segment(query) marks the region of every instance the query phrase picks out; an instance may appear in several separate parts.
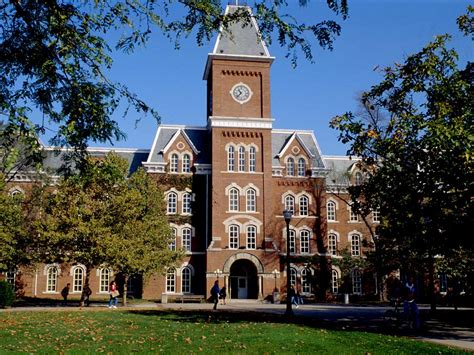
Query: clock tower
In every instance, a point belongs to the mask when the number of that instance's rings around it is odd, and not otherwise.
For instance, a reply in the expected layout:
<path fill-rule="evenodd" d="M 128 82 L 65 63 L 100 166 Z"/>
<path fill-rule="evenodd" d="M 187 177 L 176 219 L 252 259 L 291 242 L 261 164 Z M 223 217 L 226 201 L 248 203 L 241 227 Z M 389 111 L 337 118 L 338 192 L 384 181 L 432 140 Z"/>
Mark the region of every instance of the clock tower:
<path fill-rule="evenodd" d="M 263 275 L 261 267 L 273 249 L 271 233 L 267 227 L 271 225 L 273 204 L 272 185 L 272 122 L 270 103 L 270 68 L 274 58 L 270 56 L 267 48 L 259 33 L 258 26 L 248 6 L 227 5 L 226 14 L 247 11 L 250 16 L 250 22 L 242 21 L 231 24 L 227 30 L 221 30 L 212 52 L 208 56 L 204 77 L 207 82 L 207 122 L 211 137 L 212 171 L 212 188 L 210 194 L 212 207 L 211 226 L 209 233 L 207 253 L 207 281 L 210 288 L 217 269 L 221 271 L 232 298 L 237 297 L 237 292 L 242 292 L 238 298 L 256 298 L 261 296 L 261 288 Z"/>

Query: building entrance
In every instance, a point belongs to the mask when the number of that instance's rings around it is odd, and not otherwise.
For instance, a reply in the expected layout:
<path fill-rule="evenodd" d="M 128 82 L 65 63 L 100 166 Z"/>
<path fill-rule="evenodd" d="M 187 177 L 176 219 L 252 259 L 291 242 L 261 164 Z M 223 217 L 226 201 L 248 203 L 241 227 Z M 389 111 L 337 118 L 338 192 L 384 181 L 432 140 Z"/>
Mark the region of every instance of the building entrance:
<path fill-rule="evenodd" d="M 244 259 L 240 259 L 233 263 L 230 269 L 230 277 L 229 275 L 230 283 L 230 288 L 229 292 L 232 299 L 257 299 L 258 295 L 258 283 L 257 270 L 254 264 L 249 260 Z"/>

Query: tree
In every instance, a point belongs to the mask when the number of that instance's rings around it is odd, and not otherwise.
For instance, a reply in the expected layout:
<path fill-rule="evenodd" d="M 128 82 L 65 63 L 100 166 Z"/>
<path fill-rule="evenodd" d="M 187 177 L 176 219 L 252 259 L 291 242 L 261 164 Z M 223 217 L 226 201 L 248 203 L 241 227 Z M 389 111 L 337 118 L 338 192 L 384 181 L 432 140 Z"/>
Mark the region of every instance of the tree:
<path fill-rule="evenodd" d="M 169 247 L 171 231 L 169 226 L 164 207 L 164 195 L 157 185 L 146 173 L 143 169 L 139 169 L 128 181 L 119 192 L 112 197 L 109 214 L 112 218 L 111 223 L 111 233 L 104 238 L 106 265 L 122 273 L 124 280 L 123 305 L 127 304 L 127 283 L 129 276 L 140 275 L 146 279 L 152 273 L 163 271 L 166 267 L 175 263 L 182 254 L 170 250 Z"/>
<path fill-rule="evenodd" d="M 111 82 L 106 74 L 113 64 L 113 54 L 115 50 L 131 52 L 138 46 L 144 45 L 154 32 L 161 32 L 174 41 L 178 49 L 181 37 L 195 34 L 197 43 L 201 45 L 222 27 L 226 31 L 232 23 L 239 21 L 248 24 L 252 15 L 242 8 L 234 13 L 225 15 L 219 0 L 181 0 L 161 1 L 127 0 L 110 2 L 101 0 L 91 2 L 51 0 L 44 1 L 28 0 L 10 0 L 0 3 L 0 112 L 8 117 L 8 124 L 21 131 L 23 135 L 44 133 L 45 129 L 53 129 L 56 133 L 51 142 L 52 145 L 74 147 L 69 152 L 69 158 L 83 163 L 88 142 L 104 142 L 125 137 L 112 115 L 123 100 L 126 104 L 125 116 L 130 108 L 144 114 L 150 114 L 159 121 L 158 112 L 127 89 L 125 84 Z M 286 47 L 295 65 L 298 51 L 302 51 L 307 59 L 312 60 L 312 41 L 306 38 L 313 38 L 321 47 L 331 49 L 334 39 L 340 32 L 340 27 L 335 21 L 329 20 L 311 24 L 300 23 L 292 16 L 285 13 L 288 2 L 280 0 L 270 2 L 259 0 L 254 3 L 254 16 L 259 23 L 262 35 L 269 43 L 274 35 L 280 45 Z M 347 0 L 327 0 L 328 8 L 345 19 L 347 15 Z M 31 115 L 33 106 L 43 117 L 42 124 L 34 124 Z M 118 38 L 114 46 L 106 35 L 115 32 Z M 310 0 L 298 0 L 301 6 L 307 5 Z"/>
<path fill-rule="evenodd" d="M 354 201 L 359 201 L 361 211 L 379 207 L 383 219 L 377 231 L 376 252 L 379 257 L 379 265 L 384 265 L 386 271 L 400 268 L 405 271 L 424 270 L 429 275 L 431 300 L 434 309 L 434 257 L 454 258 L 461 247 L 473 251 L 472 239 L 463 231 L 472 230 L 473 220 L 473 148 L 474 64 L 469 62 L 464 68 L 459 68 L 457 52 L 445 47 L 450 35 L 438 36 L 421 51 L 406 58 L 405 62 L 384 69 L 384 80 L 363 95 L 362 102 L 366 109 L 366 115 L 355 115 L 350 112 L 332 119 L 331 126 L 340 131 L 339 140 L 350 145 L 348 154 L 362 157 L 368 178 L 362 185 L 351 187 L 350 192 Z"/>
<path fill-rule="evenodd" d="M 147 274 L 154 271 L 160 271 L 176 259 L 177 255 L 168 249 L 168 244 L 171 240 L 171 234 L 163 210 L 164 199 L 157 187 L 143 171 L 138 172 L 128 179 L 128 166 L 126 161 L 114 154 L 108 154 L 103 160 L 89 160 L 88 164 L 81 174 L 63 178 L 55 189 L 44 189 L 42 203 L 35 223 L 36 233 L 34 248 L 38 261 L 48 263 L 52 262 L 80 264 L 85 265 L 86 275 L 83 290 L 89 286 L 90 273 L 93 268 L 111 266 L 127 274 L 136 272 Z M 85 296 L 83 292 L 81 303 Z"/>
<path fill-rule="evenodd" d="M 27 250 L 28 240 L 27 242 L 28 235 L 25 223 L 25 216 L 22 209 L 23 203 L 23 194 L 10 195 L 7 190 L 2 174 L 0 174 L 0 270 L 4 271 L 15 268 L 19 265 L 23 265 L 28 263 Z"/>

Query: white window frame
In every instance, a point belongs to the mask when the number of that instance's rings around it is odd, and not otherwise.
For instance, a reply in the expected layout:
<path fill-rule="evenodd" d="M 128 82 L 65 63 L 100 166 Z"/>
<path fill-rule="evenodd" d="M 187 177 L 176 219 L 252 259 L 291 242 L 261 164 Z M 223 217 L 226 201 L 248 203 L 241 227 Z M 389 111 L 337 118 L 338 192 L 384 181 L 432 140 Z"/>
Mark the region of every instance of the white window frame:
<path fill-rule="evenodd" d="M 299 212 L 300 216 L 308 216 L 309 214 L 309 198 L 306 196 L 300 196 L 299 201 Z"/>
<path fill-rule="evenodd" d="M 233 188 L 229 189 L 229 211 L 233 211 L 235 212 L 239 211 L 239 190 L 236 188 Z"/>
<path fill-rule="evenodd" d="M 292 267 L 290 267 L 290 284 L 294 286 L 296 289 L 297 277 L 297 272 L 296 268 Z"/>
<path fill-rule="evenodd" d="M 109 287 L 111 275 L 111 270 L 107 268 L 103 268 L 99 270 L 99 291 L 100 293 L 104 293 L 109 292 Z"/>
<path fill-rule="evenodd" d="M 256 170 L 256 148 L 252 146 L 249 149 L 249 172 L 255 172 Z"/>
<path fill-rule="evenodd" d="M 363 174 L 360 172 L 356 172 L 355 175 L 355 185 L 358 186 L 362 185 L 364 179 L 363 178 Z"/>
<path fill-rule="evenodd" d="M 249 212 L 256 212 L 256 198 L 257 194 L 255 190 L 256 189 L 249 188 L 246 192 L 246 211 Z"/>
<path fill-rule="evenodd" d="M 178 170 L 179 158 L 178 154 L 174 153 L 172 153 L 170 157 L 170 173 L 178 173 Z"/>
<path fill-rule="evenodd" d="M 338 294 L 339 288 L 339 274 L 337 270 L 333 269 L 332 268 L 331 275 L 331 290 L 333 294 Z"/>
<path fill-rule="evenodd" d="M 230 172 L 234 172 L 235 170 L 235 150 L 234 146 L 230 145 L 228 148 L 227 157 L 227 170 Z"/>
<path fill-rule="evenodd" d="M 290 229 L 289 233 L 290 239 L 289 246 L 290 244 L 290 254 L 296 254 L 296 232 L 294 229 Z M 283 233 L 286 233 L 286 229 L 285 232 Z"/>
<path fill-rule="evenodd" d="M 239 145 L 238 154 L 238 171 L 241 172 L 245 172 L 246 164 L 245 153 L 246 155 L 245 148 L 246 147 L 240 146 Z"/>
<path fill-rule="evenodd" d="M 187 252 L 191 252 L 192 250 L 192 232 L 191 228 L 184 228 L 181 230 L 182 240 L 182 246 L 183 250 Z"/>
<path fill-rule="evenodd" d="M 167 195 L 167 214 L 176 214 L 177 212 L 177 205 L 178 197 L 177 193 L 173 192 L 169 192 Z"/>
<path fill-rule="evenodd" d="M 330 200 L 330 201 L 327 202 L 327 221 L 329 222 L 333 222 L 337 221 L 336 216 L 337 216 L 336 213 L 337 206 L 335 202 Z"/>
<path fill-rule="evenodd" d="M 57 292 L 57 287 L 59 271 L 57 266 L 49 266 L 46 271 L 46 292 Z"/>
<path fill-rule="evenodd" d="M 349 222 L 359 222 L 359 218 L 358 214 L 353 211 L 352 206 L 349 206 Z"/>
<path fill-rule="evenodd" d="M 17 274 L 16 270 L 12 269 L 9 269 L 9 270 L 5 272 L 5 279 L 15 290 L 16 284 L 16 274 Z"/>
<path fill-rule="evenodd" d="M 192 201 L 192 197 L 191 193 L 185 192 L 182 196 L 182 214 L 188 215 L 192 214 L 192 207 L 191 209 Z"/>
<path fill-rule="evenodd" d="M 292 212 L 292 215 L 296 214 L 295 213 L 295 200 L 294 196 L 290 195 L 286 195 L 284 200 L 285 202 L 285 210 L 288 210 Z"/>
<path fill-rule="evenodd" d="M 72 292 L 82 292 L 83 290 L 84 281 L 85 277 L 85 271 L 83 267 L 77 266 L 73 269 L 72 275 L 73 273 L 73 285 Z"/>
<path fill-rule="evenodd" d="M 290 156 L 287 160 L 286 166 L 286 170 L 287 176 L 295 176 L 295 162 L 293 158 L 291 157 Z"/>
<path fill-rule="evenodd" d="M 239 243 L 240 229 L 238 225 L 233 224 L 229 226 L 229 249 L 238 249 L 239 247 Z"/>
<path fill-rule="evenodd" d="M 257 241 L 257 227 L 253 225 L 248 225 L 246 229 L 246 249 L 250 250 L 254 250 L 256 249 Z"/>
<path fill-rule="evenodd" d="M 378 208 L 376 208 L 372 210 L 372 217 L 373 223 L 380 223 L 380 209 Z"/>
<path fill-rule="evenodd" d="M 191 158 L 189 154 L 186 153 L 182 155 L 182 173 L 190 173 L 191 171 Z"/>
<path fill-rule="evenodd" d="M 303 254 L 309 254 L 310 252 L 310 246 L 311 234 L 309 230 L 305 229 L 304 229 L 300 231 L 300 253 Z"/>
<path fill-rule="evenodd" d="M 337 235 L 333 233 L 330 233 L 328 236 L 328 253 L 331 255 L 337 255 Z"/>
<path fill-rule="evenodd" d="M 361 256 L 361 236 L 358 234 L 352 234 L 350 238 L 351 242 L 351 255 L 354 256 Z"/>
<path fill-rule="evenodd" d="M 183 294 L 187 294 L 191 293 L 191 286 L 192 270 L 188 267 L 184 267 L 181 271 L 181 291 Z"/>
<path fill-rule="evenodd" d="M 300 158 L 298 159 L 297 168 L 297 173 L 299 177 L 304 177 L 306 172 L 306 161 L 304 158 Z"/>
<path fill-rule="evenodd" d="M 169 268 L 166 275 L 166 293 L 175 293 L 176 291 L 176 269 L 172 268 Z"/>

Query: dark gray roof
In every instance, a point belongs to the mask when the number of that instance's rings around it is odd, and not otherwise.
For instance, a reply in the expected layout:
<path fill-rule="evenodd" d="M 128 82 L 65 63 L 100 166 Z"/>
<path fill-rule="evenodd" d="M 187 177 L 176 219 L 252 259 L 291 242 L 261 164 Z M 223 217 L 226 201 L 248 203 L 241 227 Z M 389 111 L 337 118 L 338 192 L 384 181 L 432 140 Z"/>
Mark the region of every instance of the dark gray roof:
<path fill-rule="evenodd" d="M 110 152 L 114 152 L 119 156 L 127 160 L 129 164 L 129 172 L 130 174 L 136 171 L 146 160 L 149 154 L 149 150 L 121 148 L 96 148 L 92 147 L 87 149 L 91 157 L 102 157 Z M 63 159 L 67 150 L 64 149 L 51 147 L 47 147 L 44 151 L 43 169 L 55 175 L 64 163 Z"/>
<path fill-rule="evenodd" d="M 309 152 L 313 156 L 312 159 L 311 164 L 313 167 L 324 168 L 325 166 L 322 158 L 321 153 L 316 140 L 312 132 L 308 131 L 299 131 L 277 130 L 272 130 L 272 155 L 273 159 L 272 164 L 274 166 L 278 166 L 282 163 L 279 160 L 278 156 L 289 142 L 295 134 L 295 139 L 299 139 L 299 140 Z"/>
<path fill-rule="evenodd" d="M 210 135 L 208 129 L 204 127 L 172 126 L 173 125 L 160 125 L 156 135 L 154 144 L 147 162 L 152 163 L 164 163 L 163 154 L 163 150 L 173 138 L 180 129 L 183 132 L 198 152 L 198 154 L 195 163 L 200 164 L 211 164 L 210 149 Z"/>
<path fill-rule="evenodd" d="M 323 156 L 326 166 L 330 170 L 326 178 L 326 184 L 330 185 L 349 186 L 350 182 L 350 174 L 352 167 L 361 159 L 344 156 Z"/>
<path fill-rule="evenodd" d="M 265 57 L 270 57 L 270 55 L 265 44 L 259 35 L 259 32 L 257 24 L 254 18 L 252 17 L 250 22 L 247 23 L 243 21 L 235 22 L 231 23 L 227 29 L 221 31 L 219 35 L 214 49 L 213 54 L 234 55 Z M 242 6 L 228 5 L 226 9 L 226 14 L 232 14 L 239 10 L 251 11 L 250 7 Z"/>

